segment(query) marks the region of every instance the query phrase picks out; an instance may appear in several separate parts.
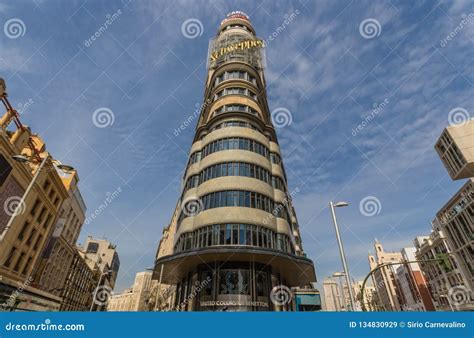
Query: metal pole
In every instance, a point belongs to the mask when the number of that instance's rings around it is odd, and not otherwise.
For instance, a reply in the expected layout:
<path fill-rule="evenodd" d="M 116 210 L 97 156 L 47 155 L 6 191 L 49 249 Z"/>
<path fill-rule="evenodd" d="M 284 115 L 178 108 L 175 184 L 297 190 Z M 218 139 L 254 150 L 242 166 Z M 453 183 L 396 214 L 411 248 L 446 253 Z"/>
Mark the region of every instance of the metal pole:
<path fill-rule="evenodd" d="M 93 311 L 93 307 L 95 302 L 96 294 L 97 296 L 97 291 L 100 286 L 102 279 L 103 276 L 109 273 L 109 271 L 108 271 L 104 273 L 101 273 L 97 286 L 94 291 L 93 296 L 92 303 L 90 309 L 90 311 Z"/>
<path fill-rule="evenodd" d="M 329 203 L 330 207 L 333 221 L 335 229 L 337 241 L 338 243 L 340 254 L 346 281 L 348 286 L 349 296 L 350 301 L 351 311 L 354 311 L 355 307 L 354 306 L 354 301 L 350 280 L 349 271 L 347 265 L 345 256 L 342 242 L 340 236 L 339 229 L 336 217 L 334 206 L 332 202 L 332 201 Z"/>
<path fill-rule="evenodd" d="M 46 162 L 49 157 L 49 155 L 42 160 L 42 161 L 35 173 L 32 180 L 25 191 L 21 199 L 21 203 L 25 203 L 26 198 L 36 182 L 38 178 L 40 173 Z M 17 215 L 17 211 L 15 210 L 4 230 L 0 236 L 0 242 L 2 242 L 8 230 L 11 226 Z"/>
<path fill-rule="evenodd" d="M 343 284 L 341 279 L 342 275 L 337 276 L 337 277 L 339 281 L 339 287 L 341 291 L 340 290 L 339 299 L 341 307 L 341 309 L 343 309 L 347 311 L 347 306 L 345 298 L 345 292 L 344 294 Z"/>

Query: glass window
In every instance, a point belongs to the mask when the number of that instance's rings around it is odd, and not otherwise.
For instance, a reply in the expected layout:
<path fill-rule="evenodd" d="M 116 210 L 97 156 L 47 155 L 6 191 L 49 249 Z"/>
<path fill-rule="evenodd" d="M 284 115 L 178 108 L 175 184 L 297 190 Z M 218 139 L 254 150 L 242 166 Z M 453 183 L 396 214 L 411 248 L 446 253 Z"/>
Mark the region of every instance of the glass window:
<path fill-rule="evenodd" d="M 251 197 L 250 199 L 251 193 L 249 191 L 245 191 L 244 194 L 244 201 L 245 199 L 244 204 L 245 202 L 244 206 L 247 207 L 251 207 Z"/>
<path fill-rule="evenodd" d="M 213 232 L 212 241 L 212 245 L 219 245 L 219 225 L 213 225 Z"/>
<path fill-rule="evenodd" d="M 244 206 L 245 205 L 244 200 L 244 191 L 240 191 L 238 192 L 239 196 L 239 201 L 238 205 L 240 206 Z"/>
<path fill-rule="evenodd" d="M 247 225 L 246 228 L 246 240 L 245 244 L 248 245 L 252 245 L 252 229 L 253 225 Z"/>
<path fill-rule="evenodd" d="M 97 243 L 88 243 L 88 246 L 86 250 L 87 253 L 96 253 L 98 252 L 99 244 Z"/>
<path fill-rule="evenodd" d="M 225 243 L 225 237 L 226 227 L 223 223 L 221 226 L 220 224 L 220 234 L 219 241 L 220 245 L 224 245 Z"/>
<path fill-rule="evenodd" d="M 245 245 L 246 243 L 246 225 L 244 224 L 240 224 L 239 227 L 239 244 L 241 245 Z"/>
<path fill-rule="evenodd" d="M 239 225 L 237 224 L 233 224 L 232 227 L 232 244 L 236 245 L 237 244 L 239 243 L 238 234 L 239 236 Z"/>
<path fill-rule="evenodd" d="M 231 224 L 226 224 L 226 231 L 225 244 L 231 244 Z"/>
<path fill-rule="evenodd" d="M 258 231 L 258 227 L 254 226 L 252 226 L 252 244 L 253 246 L 257 246 L 259 245 L 258 241 L 258 237 L 257 235 Z"/>
<path fill-rule="evenodd" d="M 226 191 L 225 193 L 227 198 L 226 201 L 225 207 L 226 206 L 232 206 L 233 204 L 233 196 L 232 191 Z"/>

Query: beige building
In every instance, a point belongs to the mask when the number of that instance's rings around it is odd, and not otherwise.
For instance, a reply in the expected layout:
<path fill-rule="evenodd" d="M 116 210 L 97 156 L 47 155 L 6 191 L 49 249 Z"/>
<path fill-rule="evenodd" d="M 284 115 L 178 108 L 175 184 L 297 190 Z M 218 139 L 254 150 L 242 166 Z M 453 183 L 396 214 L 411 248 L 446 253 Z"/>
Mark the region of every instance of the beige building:
<path fill-rule="evenodd" d="M 458 192 L 440 209 L 436 216 L 436 221 L 439 228 L 445 235 L 455 261 L 465 282 L 466 303 L 461 306 L 472 306 L 472 300 L 474 297 L 474 266 L 474 120 L 471 119 L 465 123 L 458 125 L 450 126 L 445 129 L 437 142 L 435 148 L 452 179 L 456 179 L 469 178 Z M 460 301 L 456 300 L 457 306 Z"/>
<path fill-rule="evenodd" d="M 400 305 L 403 311 L 434 311 L 434 306 L 428 288 L 427 282 L 421 270 L 419 263 L 415 262 L 417 259 L 415 255 L 416 249 L 413 247 L 402 248 L 401 252 L 403 260 L 407 264 L 400 265 L 396 270 L 397 284 L 399 293 Z M 427 238 L 421 237 L 416 240 L 422 241 Z"/>
<path fill-rule="evenodd" d="M 453 180 L 469 178 L 474 176 L 474 120 L 470 120 L 465 123 L 460 125 L 455 125 L 449 126 L 445 129 L 436 143 L 435 148 L 439 155 L 449 174 Z"/>
<path fill-rule="evenodd" d="M 93 292 L 94 296 L 93 305 L 92 309 L 95 311 L 105 311 L 108 303 L 113 294 L 113 291 L 120 266 L 120 262 L 118 254 L 116 250 L 116 246 L 109 241 L 104 239 L 95 239 L 90 236 L 89 235 L 80 253 L 82 254 L 85 261 L 91 270 L 98 273 L 97 284 Z"/>
<path fill-rule="evenodd" d="M 110 300 L 107 307 L 107 311 L 146 311 L 150 310 L 149 304 L 151 296 L 151 293 L 156 282 L 152 280 L 152 272 L 148 271 L 137 273 L 135 279 L 133 286 L 122 293 L 113 296 Z"/>
<path fill-rule="evenodd" d="M 158 290 L 166 297 L 157 296 L 155 307 L 169 307 L 187 311 L 237 311 L 292 310 L 294 306 L 288 303 L 281 305 L 271 301 L 270 294 L 274 287 L 282 285 L 288 288 L 309 287 L 316 280 L 313 262 L 304 254 L 298 222 L 291 200 L 299 190 L 288 191 L 287 180 L 277 137 L 267 100 L 264 67 L 263 41 L 258 38 L 246 13 L 232 12 L 222 21 L 215 38 L 210 43 L 207 78 L 203 106 L 193 117 L 198 121 L 183 179 L 183 188 L 171 223 L 164 234 L 167 238 L 161 242 L 156 254 L 154 278 L 158 281 Z M 185 126 L 181 126 L 174 134 L 178 136 Z M 290 113 L 283 110 L 282 115 Z"/>
<path fill-rule="evenodd" d="M 60 295 L 62 299 L 60 311 L 90 311 L 93 300 L 93 296 L 101 274 L 97 264 L 90 265 L 85 259 L 85 254 L 78 248 L 74 248 L 72 261 L 67 272 L 64 284 L 60 291 Z"/>
<path fill-rule="evenodd" d="M 63 202 L 59 216 L 49 242 L 43 254 L 42 261 L 38 273 L 41 289 L 52 293 L 58 296 L 61 295 L 71 265 L 73 261 L 76 249 L 75 246 L 82 226 L 84 222 L 86 208 L 78 187 L 79 178 L 76 171 L 63 172 L 60 175 L 68 193 L 68 198 Z"/>
<path fill-rule="evenodd" d="M 4 304 L 8 298 L 17 291 L 18 285 L 28 284 L 29 293 L 29 299 L 34 299 L 36 308 L 47 310 L 54 310 L 59 307 L 60 299 L 47 292 L 38 292 L 39 281 L 36 275 L 42 254 L 51 235 L 62 204 L 67 197 L 67 192 L 58 173 L 56 163 L 45 149 L 45 143 L 37 136 L 32 134 L 26 126 L 19 128 L 14 132 L 8 131 L 5 124 L 1 123 L 0 134 L 0 273 L 2 277 L 0 283 L 0 303 Z M 14 155 L 24 155 L 30 162 L 21 163 L 13 159 Z M 22 309 L 16 304 L 7 308 L 13 310 Z M 44 303 L 45 308 L 37 307 L 39 303 Z M 2 122 L 6 119 L 4 115 Z"/>
<path fill-rule="evenodd" d="M 364 301 L 367 311 L 379 311 L 377 292 L 374 286 L 368 281 L 364 287 Z M 362 288 L 363 281 L 358 281 L 353 284 L 353 293 L 356 299 L 356 304 L 355 306 L 357 310 L 362 310 L 361 300 L 361 296 Z"/>
<path fill-rule="evenodd" d="M 374 272 L 372 275 L 373 284 L 376 289 L 380 307 L 380 310 L 385 311 L 401 311 L 400 301 L 399 298 L 396 281 L 395 270 L 400 266 L 397 264 L 394 265 L 383 267 Z M 375 251 L 375 256 L 370 254 L 368 257 L 371 271 L 383 264 L 390 263 L 397 263 L 404 261 L 400 252 L 385 252 L 381 243 L 380 244 L 377 240 L 374 245 Z"/>
<path fill-rule="evenodd" d="M 323 281 L 323 309 L 326 311 L 345 311 L 343 304 L 343 299 L 340 286 L 336 280 L 329 277 Z"/>
<path fill-rule="evenodd" d="M 467 286 L 474 291 L 474 178 L 469 178 L 465 184 L 461 188 L 441 209 L 436 216 L 440 226 L 446 236 L 458 264 L 467 282 Z"/>
<path fill-rule="evenodd" d="M 95 263 L 99 266 L 100 271 L 104 274 L 104 279 L 106 279 L 108 284 L 112 289 L 114 288 L 120 265 L 119 257 L 115 246 L 109 241 L 105 239 L 95 239 L 88 235 L 86 242 L 83 247 L 83 251 L 85 255 L 85 259 Z"/>
<path fill-rule="evenodd" d="M 416 249 L 416 258 L 419 260 L 431 260 L 439 258 L 439 254 L 447 254 L 449 261 L 449 269 L 444 268 L 438 261 L 428 262 L 421 262 L 420 267 L 428 283 L 429 289 L 435 308 L 439 311 L 462 310 L 474 310 L 472 294 L 468 292 L 469 290 L 468 284 L 464 277 L 454 256 L 447 238 L 438 221 L 434 220 L 432 224 L 433 229 L 429 237 L 417 237 L 414 242 Z M 461 302 L 457 303 L 453 296 L 453 292 L 461 291 Z"/>

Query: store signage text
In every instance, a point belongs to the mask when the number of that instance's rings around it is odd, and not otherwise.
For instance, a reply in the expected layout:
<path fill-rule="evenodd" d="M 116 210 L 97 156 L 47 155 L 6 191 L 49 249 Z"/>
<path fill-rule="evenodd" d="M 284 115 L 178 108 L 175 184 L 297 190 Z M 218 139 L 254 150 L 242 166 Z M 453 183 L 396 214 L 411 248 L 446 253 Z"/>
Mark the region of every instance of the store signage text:
<path fill-rule="evenodd" d="M 264 47 L 264 45 L 263 40 L 257 39 L 255 40 L 246 40 L 234 43 L 227 46 L 223 47 L 216 51 L 212 52 L 211 56 L 210 57 L 210 61 L 215 61 L 219 58 L 227 54 L 235 51 L 256 48 Z"/>

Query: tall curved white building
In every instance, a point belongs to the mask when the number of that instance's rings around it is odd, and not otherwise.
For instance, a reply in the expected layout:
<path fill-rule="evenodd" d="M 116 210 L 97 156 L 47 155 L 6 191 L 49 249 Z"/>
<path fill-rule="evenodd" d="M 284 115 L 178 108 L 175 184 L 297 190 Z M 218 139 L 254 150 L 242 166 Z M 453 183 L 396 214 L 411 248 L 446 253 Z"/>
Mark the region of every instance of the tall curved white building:
<path fill-rule="evenodd" d="M 305 287 L 316 281 L 313 263 L 305 255 L 302 247 L 298 223 L 287 186 L 287 180 L 278 142 L 268 106 L 265 87 L 263 41 L 258 38 L 248 16 L 241 12 L 232 12 L 222 21 L 216 37 L 210 44 L 207 77 L 204 100 L 183 181 L 183 190 L 170 225 L 166 228 L 157 253 L 154 278 L 159 280 L 160 285 L 168 285 L 169 308 L 191 311 L 263 311 L 292 309 L 291 298 L 283 293 L 294 287 Z"/>

